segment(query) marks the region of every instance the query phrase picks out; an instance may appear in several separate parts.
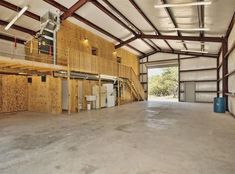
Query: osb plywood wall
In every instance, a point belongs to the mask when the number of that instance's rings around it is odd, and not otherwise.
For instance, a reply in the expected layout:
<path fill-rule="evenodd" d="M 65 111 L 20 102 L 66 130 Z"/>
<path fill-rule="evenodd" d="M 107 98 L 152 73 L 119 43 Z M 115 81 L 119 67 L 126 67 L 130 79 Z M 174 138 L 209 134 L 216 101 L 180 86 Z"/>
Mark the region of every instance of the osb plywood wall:
<path fill-rule="evenodd" d="M 123 49 L 118 49 L 117 52 L 117 56 L 121 58 L 121 64 L 128 66 L 131 66 L 136 74 L 139 75 L 139 60 L 136 55 L 133 54 L 128 51 L 127 51 Z"/>
<path fill-rule="evenodd" d="M 27 99 L 28 95 L 27 88 L 27 77 L 23 76 L 9 75 L 0 75 L 0 113 L 2 112 L 4 113 L 9 112 L 26 111 L 28 106 Z"/>
<path fill-rule="evenodd" d="M 46 78 L 46 82 L 42 82 L 41 77 L 39 76 L 33 76 L 32 79 L 32 83 L 28 83 L 28 110 L 31 111 L 42 112 L 55 113 L 59 113 L 62 111 L 61 104 L 62 95 L 61 88 L 61 79 L 59 78 L 55 78 L 48 76 Z"/>
<path fill-rule="evenodd" d="M 121 63 L 128 66 L 131 66 L 138 75 L 139 73 L 139 60 L 137 56 L 123 49 L 118 49 L 115 54 L 115 51 L 114 44 L 88 31 L 68 21 L 64 21 L 62 24 L 60 29 L 57 35 L 57 50 L 59 55 L 58 60 L 59 58 L 58 62 L 66 62 L 67 60 L 66 56 L 65 56 L 68 49 L 69 47 L 69 55 L 72 59 L 71 61 L 72 63 L 74 58 L 75 59 L 79 57 L 84 57 L 85 62 L 86 61 L 86 57 L 90 57 L 87 55 L 91 55 L 92 46 L 93 47 L 97 48 L 97 56 L 110 60 L 117 61 L 117 56 L 122 58 L 120 59 L 122 59 Z"/>
<path fill-rule="evenodd" d="M 74 56 L 71 54 L 75 53 L 75 49 L 86 53 L 91 54 L 91 48 L 94 47 L 98 50 L 97 55 L 104 58 L 111 59 L 115 60 L 113 53 L 115 49 L 113 44 L 98 36 L 97 36 L 90 32 L 68 21 L 64 21 L 61 25 L 61 27 L 57 35 L 57 49 L 62 50 L 69 47 L 71 56 Z"/>
<path fill-rule="evenodd" d="M 117 62 L 117 57 L 121 57 L 121 64 L 132 67 L 137 75 L 139 74 L 139 58 L 135 55 L 121 48 L 115 51 L 114 44 L 74 24 L 68 21 L 64 21 L 61 25 L 61 27 L 57 35 L 57 52 L 56 50 L 57 58 L 57 64 L 63 65 L 67 65 L 68 54 L 70 58 L 70 64 L 72 68 L 76 68 L 81 72 L 94 73 L 107 73 L 101 71 L 107 71 L 110 76 L 115 74 L 111 72 L 113 69 L 112 65 L 105 68 L 96 67 L 99 61 L 95 59 L 98 57 L 102 58 L 102 64 L 106 64 L 110 65 L 113 64 L 109 61 Z M 34 38 L 33 40 L 26 43 L 25 51 L 26 53 L 26 59 L 36 61 L 48 63 L 52 63 L 52 56 L 38 52 L 38 40 Z M 95 56 L 92 55 L 92 48 L 97 48 L 97 55 Z M 104 60 L 107 59 L 107 62 Z"/>
<path fill-rule="evenodd" d="M 42 82 L 41 76 L 36 76 L 30 77 L 10 75 L 0 75 L 0 113 L 23 111 L 29 111 L 51 113 L 62 113 L 62 78 L 54 78 L 51 76 L 46 76 L 46 82 Z M 98 85 L 98 81 L 86 80 L 70 80 L 70 104 L 71 112 L 78 112 L 81 106 L 82 109 L 86 110 L 86 101 L 85 97 L 88 95 L 92 95 L 92 88 L 94 85 Z M 131 91 L 127 85 L 124 85 L 123 92 L 121 99 L 122 104 L 130 102 L 134 100 Z M 32 82 L 28 84 L 28 78 L 32 78 Z"/>

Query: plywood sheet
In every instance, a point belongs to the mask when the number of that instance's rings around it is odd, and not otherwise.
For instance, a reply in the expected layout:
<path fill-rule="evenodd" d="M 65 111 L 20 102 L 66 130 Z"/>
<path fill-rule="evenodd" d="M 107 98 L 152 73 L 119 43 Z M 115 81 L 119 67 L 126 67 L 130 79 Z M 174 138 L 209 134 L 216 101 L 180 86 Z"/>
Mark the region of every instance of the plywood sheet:
<path fill-rule="evenodd" d="M 32 79 L 32 83 L 28 83 L 28 107 L 29 111 L 43 112 L 54 113 L 59 113 L 62 111 L 61 100 L 62 96 L 61 91 L 61 79 L 59 78 L 54 78 L 50 76 L 46 76 L 46 82 L 42 82 L 40 76 L 33 76 Z"/>
<path fill-rule="evenodd" d="M 1 75 L 0 78 L 0 97 L 1 95 L 0 102 L 0 112 L 9 112 L 26 111 L 27 109 L 27 79 L 25 76 L 7 75 Z"/>

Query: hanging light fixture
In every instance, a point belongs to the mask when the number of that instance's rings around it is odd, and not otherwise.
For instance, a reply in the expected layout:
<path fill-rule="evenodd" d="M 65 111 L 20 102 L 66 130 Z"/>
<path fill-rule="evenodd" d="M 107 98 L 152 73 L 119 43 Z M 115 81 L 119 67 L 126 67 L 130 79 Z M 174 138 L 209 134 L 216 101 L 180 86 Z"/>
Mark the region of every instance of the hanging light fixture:
<path fill-rule="evenodd" d="M 26 11 L 29 7 L 30 6 L 26 6 L 19 11 L 19 12 L 11 21 L 5 28 L 5 30 L 7 30 L 21 17 Z"/>
<path fill-rule="evenodd" d="M 195 6 L 205 5 L 209 5 L 213 2 L 209 1 L 203 1 L 201 2 L 197 2 L 183 3 L 166 4 L 162 4 L 154 5 L 155 8 L 159 8 L 172 7 L 180 7 Z"/>
<path fill-rule="evenodd" d="M 207 28 L 170 28 L 167 30 L 172 31 L 208 31 L 211 29 Z"/>
<path fill-rule="evenodd" d="M 203 51 L 191 50 L 182 50 L 180 51 L 187 52 L 199 53 L 203 53 L 207 54 L 208 52 L 207 51 Z"/>

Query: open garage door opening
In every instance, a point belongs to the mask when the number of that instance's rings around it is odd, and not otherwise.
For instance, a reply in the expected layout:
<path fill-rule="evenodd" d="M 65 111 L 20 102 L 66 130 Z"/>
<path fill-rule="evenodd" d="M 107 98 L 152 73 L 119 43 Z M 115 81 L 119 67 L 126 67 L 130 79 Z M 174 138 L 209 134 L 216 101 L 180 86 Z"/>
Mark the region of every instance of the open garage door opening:
<path fill-rule="evenodd" d="M 152 68 L 148 68 L 148 100 L 153 101 L 168 101 L 177 102 L 178 100 L 179 89 L 178 74 L 178 66 L 174 66 L 172 67 L 168 67 Z"/>

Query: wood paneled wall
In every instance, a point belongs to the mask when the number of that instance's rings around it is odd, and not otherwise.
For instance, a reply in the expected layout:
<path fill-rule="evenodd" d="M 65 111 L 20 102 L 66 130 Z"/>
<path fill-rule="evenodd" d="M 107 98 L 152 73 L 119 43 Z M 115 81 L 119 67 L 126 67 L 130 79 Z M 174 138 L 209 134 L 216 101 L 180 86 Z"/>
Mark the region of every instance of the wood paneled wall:
<path fill-rule="evenodd" d="M 128 66 L 131 66 L 136 74 L 139 75 L 139 60 L 137 56 L 131 53 L 130 52 L 123 49 L 117 49 L 117 56 L 120 57 L 121 57 L 121 64 Z"/>
<path fill-rule="evenodd" d="M 103 58 L 117 62 L 117 56 L 122 58 L 122 60 L 121 64 L 132 67 L 136 73 L 137 74 L 139 74 L 139 58 L 135 55 L 121 48 L 115 51 L 115 49 L 114 44 L 88 31 L 68 21 L 64 21 L 61 25 L 61 27 L 57 35 L 57 51 L 59 55 L 58 60 L 58 62 L 66 62 L 66 51 L 69 47 L 69 51 L 70 61 L 74 63 L 84 60 L 86 63 L 86 57 L 90 57 L 91 55 L 91 51 L 92 47 L 98 48 L 97 49 L 97 56 Z M 75 59 L 79 59 L 80 56 L 80 61 Z M 76 67 L 79 68 L 83 68 L 81 67 Z M 91 62 L 88 63 L 92 64 Z"/>
<path fill-rule="evenodd" d="M 115 49 L 113 44 L 98 36 L 68 21 L 64 21 L 61 25 L 59 32 L 57 34 L 57 43 L 58 53 L 60 53 L 65 49 L 69 48 L 70 52 L 70 56 L 73 58 L 78 56 L 76 51 L 81 51 L 79 52 L 91 54 L 91 48 L 93 47 L 97 48 L 98 52 L 97 56 L 103 57 L 104 58 L 111 59 L 115 61 L 115 57 L 113 53 Z M 59 57 L 59 59 L 63 59 L 65 57 Z"/>
<path fill-rule="evenodd" d="M 42 82 L 40 76 L 33 76 L 32 79 L 32 83 L 28 83 L 28 110 L 31 111 L 41 112 L 56 113 L 61 113 L 62 109 L 61 102 L 62 97 L 62 93 L 61 89 L 62 83 L 60 78 L 54 78 L 50 76 L 46 76 L 46 82 Z"/>
<path fill-rule="evenodd" d="M 27 89 L 27 77 L 23 76 L 9 75 L 0 75 L 0 114 L 1 112 L 5 113 L 9 112 L 26 111 L 28 107 L 27 98 L 28 94 Z"/>

